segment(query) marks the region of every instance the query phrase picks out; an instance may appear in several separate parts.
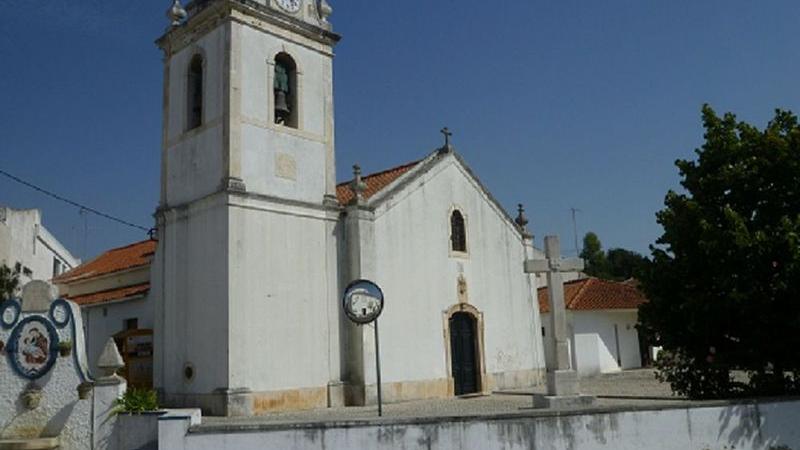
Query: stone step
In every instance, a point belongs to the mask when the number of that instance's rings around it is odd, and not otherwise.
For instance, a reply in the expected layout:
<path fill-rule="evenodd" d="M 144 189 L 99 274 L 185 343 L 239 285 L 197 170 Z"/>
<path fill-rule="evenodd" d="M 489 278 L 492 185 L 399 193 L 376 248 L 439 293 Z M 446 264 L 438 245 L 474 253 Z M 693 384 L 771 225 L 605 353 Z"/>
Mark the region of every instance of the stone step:
<path fill-rule="evenodd" d="M 59 440 L 56 436 L 49 438 L 17 439 L 0 439 L 0 450 L 50 450 L 59 448 Z"/>

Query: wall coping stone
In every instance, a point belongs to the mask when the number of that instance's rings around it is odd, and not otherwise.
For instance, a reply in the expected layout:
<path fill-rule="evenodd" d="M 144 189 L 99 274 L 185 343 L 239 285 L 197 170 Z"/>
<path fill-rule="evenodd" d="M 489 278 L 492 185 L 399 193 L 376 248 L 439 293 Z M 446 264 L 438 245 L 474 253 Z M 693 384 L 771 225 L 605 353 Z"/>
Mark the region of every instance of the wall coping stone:
<path fill-rule="evenodd" d="M 281 422 L 269 423 L 238 423 L 233 419 L 231 423 L 217 422 L 206 424 L 193 424 L 189 429 L 190 434 L 215 434 L 245 432 L 325 429 L 342 428 L 362 428 L 380 426 L 411 425 L 426 425 L 446 423 L 458 423 L 563 417 L 634 412 L 699 409 L 732 406 L 760 405 L 778 403 L 800 402 L 800 396 L 788 396 L 786 397 L 770 397 L 716 400 L 695 400 L 680 404 L 658 405 L 659 404 L 640 405 L 595 406 L 577 409 L 563 410 L 549 410 L 533 409 L 507 413 L 459 416 L 450 415 L 416 418 L 384 418 L 345 420 L 315 421 L 292 423 Z M 253 420 L 259 420 L 256 416 Z"/>

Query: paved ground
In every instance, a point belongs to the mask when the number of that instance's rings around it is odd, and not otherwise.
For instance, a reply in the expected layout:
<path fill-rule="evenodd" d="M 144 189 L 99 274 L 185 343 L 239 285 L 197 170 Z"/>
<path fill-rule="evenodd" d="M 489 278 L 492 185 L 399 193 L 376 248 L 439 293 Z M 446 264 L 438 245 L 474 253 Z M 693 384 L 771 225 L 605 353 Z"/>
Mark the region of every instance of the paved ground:
<path fill-rule="evenodd" d="M 544 393 L 544 386 L 532 390 L 522 391 L 496 392 L 491 395 L 474 397 L 416 401 L 384 405 L 384 419 L 405 419 L 476 416 L 512 414 L 532 411 L 532 392 Z M 597 400 L 593 408 L 672 406 L 689 402 L 684 399 L 673 396 L 668 386 L 657 381 L 652 370 L 642 369 L 581 380 L 581 393 L 597 396 Z M 351 421 L 367 421 L 377 419 L 377 406 L 363 407 L 335 408 L 321 410 L 271 414 L 262 416 L 246 418 L 233 418 L 203 417 L 203 425 L 210 426 L 288 424 Z"/>

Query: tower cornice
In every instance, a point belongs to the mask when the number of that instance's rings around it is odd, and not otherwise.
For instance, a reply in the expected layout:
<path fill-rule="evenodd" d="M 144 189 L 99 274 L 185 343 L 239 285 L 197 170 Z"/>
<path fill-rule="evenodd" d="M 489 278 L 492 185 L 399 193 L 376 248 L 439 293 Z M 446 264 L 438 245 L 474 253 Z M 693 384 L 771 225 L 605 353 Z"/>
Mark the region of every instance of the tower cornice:
<path fill-rule="evenodd" d="M 196 0 L 188 5 L 189 17 L 187 21 L 181 25 L 171 27 L 160 37 L 155 41 L 158 46 L 168 56 L 177 52 L 196 41 L 198 37 L 204 35 L 226 21 L 231 20 L 268 32 L 274 33 L 283 30 L 289 32 L 285 37 L 292 35 L 306 38 L 311 42 L 298 42 L 296 43 L 324 53 L 331 53 L 331 49 L 337 44 L 341 36 L 331 31 L 281 13 L 270 7 L 251 0 Z"/>

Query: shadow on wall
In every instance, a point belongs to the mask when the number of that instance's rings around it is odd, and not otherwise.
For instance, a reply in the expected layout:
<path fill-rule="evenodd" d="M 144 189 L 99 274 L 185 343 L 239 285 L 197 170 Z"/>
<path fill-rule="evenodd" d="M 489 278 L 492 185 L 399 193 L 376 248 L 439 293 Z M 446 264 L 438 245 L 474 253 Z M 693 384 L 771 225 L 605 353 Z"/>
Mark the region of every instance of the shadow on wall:
<path fill-rule="evenodd" d="M 718 441 L 723 442 L 727 441 L 733 448 L 761 448 L 771 450 L 793 450 L 782 443 L 788 440 L 792 441 L 789 436 L 782 436 L 776 430 L 797 429 L 796 423 L 800 423 L 800 415 L 787 407 L 788 403 L 772 403 L 765 405 L 760 405 L 754 401 L 750 403 L 745 403 L 728 406 L 721 410 L 718 417 L 719 428 L 718 433 Z"/>
<path fill-rule="evenodd" d="M 50 419 L 45 426 L 43 433 L 42 431 L 43 436 L 59 436 L 65 427 L 67 422 L 72 414 L 79 400 L 76 400 L 66 405 L 54 415 Z"/>

